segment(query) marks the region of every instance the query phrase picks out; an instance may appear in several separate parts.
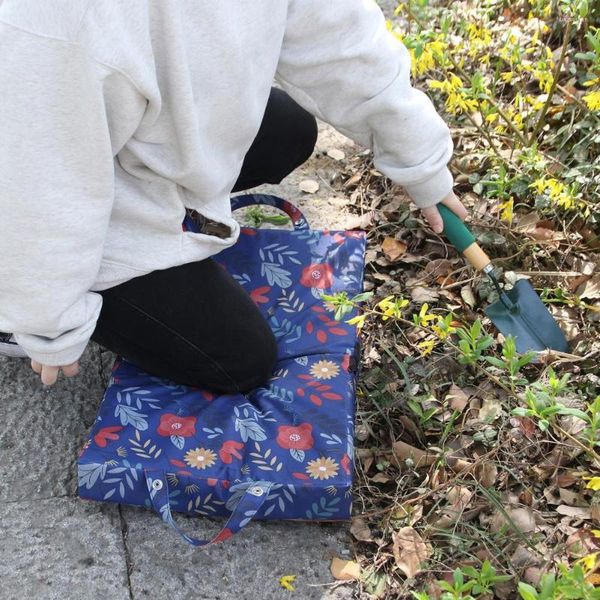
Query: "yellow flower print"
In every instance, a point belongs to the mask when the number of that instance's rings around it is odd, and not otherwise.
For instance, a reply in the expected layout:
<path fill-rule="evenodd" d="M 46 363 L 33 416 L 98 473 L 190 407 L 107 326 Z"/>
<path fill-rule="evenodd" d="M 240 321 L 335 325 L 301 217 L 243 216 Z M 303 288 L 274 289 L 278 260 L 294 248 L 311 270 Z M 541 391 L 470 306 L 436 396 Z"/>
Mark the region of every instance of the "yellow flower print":
<path fill-rule="evenodd" d="M 216 460 L 216 454 L 212 450 L 201 448 L 196 448 L 187 452 L 184 458 L 185 462 L 191 467 L 202 469 L 208 468 L 214 464 Z"/>
<path fill-rule="evenodd" d="M 321 457 L 308 463 L 306 470 L 312 479 L 318 479 L 322 480 L 331 478 L 336 476 L 339 468 L 338 464 L 330 457 Z"/>
<path fill-rule="evenodd" d="M 333 378 L 339 374 L 339 369 L 338 365 L 331 361 L 326 360 L 322 360 L 313 364 L 310 370 L 311 375 L 316 379 L 320 379 L 327 380 Z"/>

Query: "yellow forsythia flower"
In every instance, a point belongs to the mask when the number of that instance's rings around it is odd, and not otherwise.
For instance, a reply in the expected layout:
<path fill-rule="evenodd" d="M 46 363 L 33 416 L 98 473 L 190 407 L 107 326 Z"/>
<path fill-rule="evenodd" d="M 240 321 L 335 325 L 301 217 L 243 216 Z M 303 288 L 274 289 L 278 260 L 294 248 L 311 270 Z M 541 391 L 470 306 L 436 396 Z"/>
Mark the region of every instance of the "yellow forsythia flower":
<path fill-rule="evenodd" d="M 429 341 L 424 341 L 417 344 L 417 346 L 420 350 L 421 356 L 426 356 L 432 352 L 435 346 L 435 341 L 433 340 L 427 340 Z"/>
<path fill-rule="evenodd" d="M 576 561 L 576 562 L 581 564 L 586 572 L 590 572 L 594 570 L 596 565 L 597 559 L 599 553 L 595 552 L 587 555 Z"/>
<path fill-rule="evenodd" d="M 429 307 L 427 303 L 424 303 L 421 308 L 418 317 L 419 322 L 422 327 L 427 327 L 429 322 L 437 319 L 437 316 L 432 314 L 428 314 Z"/>
<path fill-rule="evenodd" d="M 591 111 L 600 111 L 600 90 L 589 93 L 583 96 L 583 100 L 585 101 Z"/>
<path fill-rule="evenodd" d="M 587 489 L 591 489 L 595 491 L 599 491 L 600 489 L 600 477 L 591 477 L 586 485 Z"/>
<path fill-rule="evenodd" d="M 286 576 L 282 576 L 279 580 L 280 585 L 285 589 L 290 591 L 294 591 L 295 589 L 291 584 L 296 579 L 296 575 L 284 575 Z"/>
<path fill-rule="evenodd" d="M 501 213 L 501 219 L 508 222 L 512 222 L 513 217 L 513 213 L 514 201 L 513 197 L 510 197 L 510 199 L 500 205 Z"/>
<path fill-rule="evenodd" d="M 363 328 L 366 316 L 365 314 L 361 314 L 354 317 L 348 320 L 345 322 L 352 325 L 356 325 L 357 329 Z"/>

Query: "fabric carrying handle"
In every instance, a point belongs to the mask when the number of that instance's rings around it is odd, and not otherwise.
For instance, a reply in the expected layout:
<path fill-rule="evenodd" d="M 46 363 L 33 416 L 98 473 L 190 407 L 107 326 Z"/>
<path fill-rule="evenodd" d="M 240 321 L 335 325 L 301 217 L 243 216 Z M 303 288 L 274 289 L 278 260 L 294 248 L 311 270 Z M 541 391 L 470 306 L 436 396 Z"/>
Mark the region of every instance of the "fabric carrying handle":
<path fill-rule="evenodd" d="M 310 229 L 308 222 L 300 210 L 290 202 L 274 195 L 264 194 L 246 194 L 238 196 L 231 197 L 231 205 L 232 211 L 244 207 L 255 205 L 267 205 L 272 206 L 286 213 L 291 219 L 294 229 L 298 231 L 306 230 Z"/>
<path fill-rule="evenodd" d="M 203 540 L 192 537 L 183 532 L 175 522 L 172 515 L 169 494 L 168 480 L 164 471 L 158 470 L 144 469 L 145 476 L 151 504 L 156 513 L 160 515 L 163 521 L 167 523 L 179 533 L 181 537 L 193 546 L 206 546 L 226 540 L 247 525 L 263 504 L 267 498 L 274 482 L 255 481 L 246 489 L 226 522 L 219 532 L 210 539 Z"/>

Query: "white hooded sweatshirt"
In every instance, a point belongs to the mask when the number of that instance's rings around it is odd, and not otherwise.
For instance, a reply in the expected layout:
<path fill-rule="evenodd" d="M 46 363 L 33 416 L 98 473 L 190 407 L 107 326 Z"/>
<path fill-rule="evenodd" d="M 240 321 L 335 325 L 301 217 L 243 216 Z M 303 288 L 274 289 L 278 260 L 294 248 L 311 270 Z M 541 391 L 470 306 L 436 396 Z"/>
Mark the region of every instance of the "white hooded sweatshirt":
<path fill-rule="evenodd" d="M 405 47 L 387 30 L 383 14 L 372 0 L 0 0 L 0 331 L 12 332 L 30 357 L 46 365 L 64 365 L 76 361 L 84 351 L 100 313 L 102 298 L 97 292 L 149 272 L 207 258 L 236 243 L 240 227 L 231 215 L 230 196 L 246 153 L 258 131 L 274 79 L 305 109 L 373 152 L 375 166 L 393 181 L 403 186 L 421 208 L 435 204 L 451 191 L 453 180 L 447 167 L 453 148 L 449 130 L 426 95 L 410 86 L 410 57 Z M 186 206 L 231 228 L 232 235 L 225 238 L 181 230 Z"/>

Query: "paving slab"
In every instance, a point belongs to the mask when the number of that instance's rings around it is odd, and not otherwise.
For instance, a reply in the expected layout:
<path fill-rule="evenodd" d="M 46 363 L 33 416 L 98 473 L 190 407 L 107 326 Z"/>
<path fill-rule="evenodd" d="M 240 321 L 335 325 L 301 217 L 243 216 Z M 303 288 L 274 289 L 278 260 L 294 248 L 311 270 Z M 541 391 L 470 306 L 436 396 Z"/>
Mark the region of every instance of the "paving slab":
<path fill-rule="evenodd" d="M 30 359 L 13 358 L 0 356 L 0 481 L 0 502 L 64 496 L 76 494 L 76 461 L 79 450 L 93 421 L 107 381 L 100 375 L 97 346 L 90 344 L 82 356 L 80 373 L 74 379 L 60 376 L 55 386 L 43 386 L 39 376 L 31 370 Z"/>
<path fill-rule="evenodd" d="M 348 523 L 315 523 L 272 521 L 256 521 L 249 524 L 240 532 L 225 542 L 204 548 L 192 548 L 154 514 L 142 508 L 123 506 L 123 515 L 127 524 L 126 543 L 131 563 L 130 579 L 133 598 L 165 598 L 215 600 L 273 600 L 292 597 L 304 600 L 349 600 L 352 596 L 350 587 L 333 580 L 329 567 L 333 555 L 343 556 L 348 544 Z M 211 538 L 224 524 L 224 519 L 191 517 L 181 513 L 174 513 L 174 519 L 185 533 L 201 539 Z M 278 579 L 285 575 L 296 575 L 294 594 L 280 586 Z"/>
<path fill-rule="evenodd" d="M 0 545 L 0 600 L 38 599 L 43 600 L 130 600 L 119 510 L 116 505 L 102 505 L 65 498 L 2 503 L 0 514 L 0 525 L 2 532 L 2 541 Z"/>

